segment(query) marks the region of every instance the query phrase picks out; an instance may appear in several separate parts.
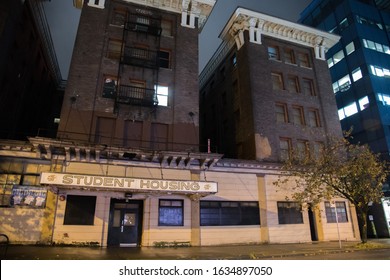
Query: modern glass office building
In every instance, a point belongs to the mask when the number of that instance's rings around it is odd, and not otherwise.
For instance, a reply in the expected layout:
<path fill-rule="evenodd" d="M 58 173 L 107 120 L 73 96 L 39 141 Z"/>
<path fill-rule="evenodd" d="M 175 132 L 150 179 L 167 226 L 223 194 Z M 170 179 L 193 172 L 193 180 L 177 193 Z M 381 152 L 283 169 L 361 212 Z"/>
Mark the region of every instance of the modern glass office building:
<path fill-rule="evenodd" d="M 375 153 L 379 153 L 385 160 L 390 160 L 390 0 L 314 0 L 301 14 L 300 22 L 341 36 L 341 40 L 327 52 L 327 60 L 331 75 L 333 88 L 337 103 L 339 117 L 343 130 L 352 130 L 353 141 L 361 143 L 367 143 Z M 385 206 L 390 203 L 390 193 L 389 184 L 385 184 L 384 190 L 385 196 L 382 203 L 382 207 L 373 207 L 370 219 L 372 223 L 372 236 L 389 236 L 390 226 L 390 216 Z"/>

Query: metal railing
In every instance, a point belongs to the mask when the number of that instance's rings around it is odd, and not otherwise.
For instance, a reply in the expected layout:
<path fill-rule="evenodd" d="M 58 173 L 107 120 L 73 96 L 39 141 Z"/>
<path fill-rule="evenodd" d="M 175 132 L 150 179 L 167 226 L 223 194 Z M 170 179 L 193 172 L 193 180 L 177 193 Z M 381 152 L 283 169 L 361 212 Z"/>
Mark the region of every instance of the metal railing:
<path fill-rule="evenodd" d="M 116 100 L 118 103 L 134 105 L 147 106 L 154 106 L 158 105 L 158 101 L 157 97 L 156 92 L 154 89 L 150 89 L 146 88 L 131 86 L 124 85 L 120 85 L 119 90 L 117 94 Z"/>
<path fill-rule="evenodd" d="M 125 64 L 134 65 L 144 67 L 153 68 L 157 68 L 158 66 L 158 55 L 157 51 L 152 51 L 145 49 L 129 47 L 125 47 L 121 62 Z"/>

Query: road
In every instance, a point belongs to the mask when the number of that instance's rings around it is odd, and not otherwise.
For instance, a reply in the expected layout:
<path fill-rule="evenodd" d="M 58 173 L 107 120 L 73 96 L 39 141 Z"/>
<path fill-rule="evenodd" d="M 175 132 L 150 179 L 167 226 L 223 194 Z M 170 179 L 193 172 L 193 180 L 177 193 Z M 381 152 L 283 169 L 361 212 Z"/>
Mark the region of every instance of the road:
<path fill-rule="evenodd" d="M 390 249 L 378 249 L 376 250 L 365 250 L 346 252 L 342 252 L 327 254 L 321 254 L 311 255 L 301 256 L 303 255 L 297 256 L 288 256 L 281 258 L 284 260 L 390 260 Z"/>

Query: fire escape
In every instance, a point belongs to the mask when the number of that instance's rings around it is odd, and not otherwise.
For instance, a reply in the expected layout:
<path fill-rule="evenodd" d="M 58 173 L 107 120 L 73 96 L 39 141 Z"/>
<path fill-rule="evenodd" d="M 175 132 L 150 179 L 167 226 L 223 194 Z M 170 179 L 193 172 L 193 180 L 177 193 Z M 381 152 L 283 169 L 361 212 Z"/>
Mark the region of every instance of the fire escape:
<path fill-rule="evenodd" d="M 115 103 L 114 110 L 118 110 L 120 104 L 139 106 L 152 107 L 158 105 L 157 92 L 159 65 L 159 55 L 161 28 L 161 19 L 142 14 L 128 14 L 128 18 L 123 29 L 123 35 L 121 53 L 118 70 L 118 80 L 117 85 L 113 85 L 115 88 Z"/>

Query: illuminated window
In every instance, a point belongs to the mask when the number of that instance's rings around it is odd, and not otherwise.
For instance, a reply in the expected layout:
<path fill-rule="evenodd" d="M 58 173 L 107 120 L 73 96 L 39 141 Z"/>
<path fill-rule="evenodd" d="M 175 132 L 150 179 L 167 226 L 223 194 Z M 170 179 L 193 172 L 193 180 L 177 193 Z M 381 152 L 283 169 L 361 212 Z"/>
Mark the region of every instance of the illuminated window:
<path fill-rule="evenodd" d="M 390 95 L 385 94 L 381 93 L 378 93 L 378 98 L 381 103 L 382 101 L 382 104 L 386 106 L 390 106 Z"/>
<path fill-rule="evenodd" d="M 354 42 L 352 42 L 348 44 L 345 48 L 347 55 L 348 55 L 354 52 L 355 50 Z"/>
<path fill-rule="evenodd" d="M 170 200 L 160 199 L 159 202 L 159 216 L 158 225 L 161 226 L 183 226 L 184 220 L 184 213 L 183 209 L 184 201 L 182 200 Z"/>
<path fill-rule="evenodd" d="M 366 96 L 364 97 L 360 99 L 359 99 L 358 103 L 359 101 L 359 107 L 361 111 L 362 111 L 369 107 L 369 101 L 368 96 Z"/>
<path fill-rule="evenodd" d="M 154 87 L 157 93 L 158 105 L 161 106 L 168 106 L 168 98 L 169 88 L 166 86 L 159 85 Z"/>
<path fill-rule="evenodd" d="M 360 67 L 358 68 L 354 70 L 353 69 L 352 76 L 354 82 L 355 82 L 362 78 L 362 73 Z"/>

